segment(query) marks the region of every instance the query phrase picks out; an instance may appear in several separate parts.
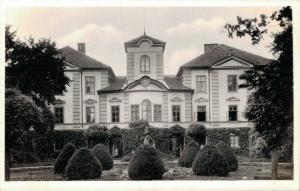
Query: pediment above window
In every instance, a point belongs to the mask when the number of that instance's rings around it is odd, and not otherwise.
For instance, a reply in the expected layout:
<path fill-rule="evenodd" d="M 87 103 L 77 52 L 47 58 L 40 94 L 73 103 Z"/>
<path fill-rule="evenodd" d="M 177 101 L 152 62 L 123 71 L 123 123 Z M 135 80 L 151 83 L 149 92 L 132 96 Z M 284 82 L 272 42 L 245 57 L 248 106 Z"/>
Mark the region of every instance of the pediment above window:
<path fill-rule="evenodd" d="M 196 98 L 195 102 L 208 102 L 208 99 L 201 97 L 197 99 Z"/>
<path fill-rule="evenodd" d="M 166 91 L 167 89 L 165 85 L 158 81 L 150 78 L 151 77 L 145 76 L 129 84 L 125 87 L 125 91 L 150 91 L 152 90 L 157 91 Z"/>
<path fill-rule="evenodd" d="M 177 97 L 173 98 L 169 101 L 174 102 L 182 102 L 183 100 L 181 98 Z"/>
<path fill-rule="evenodd" d="M 230 97 L 225 100 L 227 101 L 240 101 L 240 99 L 235 97 Z"/>
<path fill-rule="evenodd" d="M 65 101 L 64 101 L 60 99 L 56 99 L 55 101 L 55 105 L 61 104 L 65 104 Z"/>
<path fill-rule="evenodd" d="M 109 102 L 121 102 L 122 100 L 116 97 L 114 97 L 110 99 Z"/>
<path fill-rule="evenodd" d="M 89 104 L 93 104 L 97 103 L 97 101 L 93 99 L 88 99 L 84 101 L 84 103 Z"/>
<path fill-rule="evenodd" d="M 240 59 L 233 56 L 231 57 L 230 57 L 219 62 L 213 65 L 212 68 L 249 68 L 253 67 L 253 65 L 245 61 Z"/>

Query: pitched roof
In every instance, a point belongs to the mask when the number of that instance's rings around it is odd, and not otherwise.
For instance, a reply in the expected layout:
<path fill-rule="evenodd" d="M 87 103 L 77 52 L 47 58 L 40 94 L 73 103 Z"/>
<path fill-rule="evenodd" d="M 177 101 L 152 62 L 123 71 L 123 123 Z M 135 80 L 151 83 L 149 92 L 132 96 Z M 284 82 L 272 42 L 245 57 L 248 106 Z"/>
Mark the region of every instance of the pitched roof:
<path fill-rule="evenodd" d="M 181 73 L 183 68 L 208 68 L 215 64 L 216 63 L 232 56 L 236 57 L 240 59 L 250 63 L 254 65 L 265 65 L 269 64 L 274 61 L 274 60 L 262 57 L 242 50 L 222 44 L 219 44 L 219 45 L 203 54 L 195 58 L 181 66 L 177 74 L 177 77 Z"/>
<path fill-rule="evenodd" d="M 138 37 L 128 41 L 124 43 L 125 45 L 125 49 L 127 52 L 127 47 L 136 47 L 140 44 L 137 44 L 143 40 L 150 40 L 152 42 L 152 46 L 162 46 L 163 48 L 163 50 L 166 44 L 167 43 L 160 40 L 145 34 L 144 32 L 144 34 Z"/>
<path fill-rule="evenodd" d="M 168 86 L 170 90 L 188 90 L 192 91 L 193 90 L 183 85 L 182 80 L 180 77 L 172 76 L 164 76 L 164 80 Z"/>
<path fill-rule="evenodd" d="M 122 76 L 117 76 L 117 77 L 113 79 L 111 83 L 106 87 L 98 91 L 101 92 L 106 92 L 117 91 L 122 90 L 123 87 L 127 79 L 126 77 Z"/>
<path fill-rule="evenodd" d="M 64 56 L 66 61 L 69 63 L 82 69 L 110 69 L 110 66 L 104 64 L 92 58 L 81 52 L 74 49 L 69 46 L 67 46 L 59 50 L 62 52 L 62 56 Z"/>

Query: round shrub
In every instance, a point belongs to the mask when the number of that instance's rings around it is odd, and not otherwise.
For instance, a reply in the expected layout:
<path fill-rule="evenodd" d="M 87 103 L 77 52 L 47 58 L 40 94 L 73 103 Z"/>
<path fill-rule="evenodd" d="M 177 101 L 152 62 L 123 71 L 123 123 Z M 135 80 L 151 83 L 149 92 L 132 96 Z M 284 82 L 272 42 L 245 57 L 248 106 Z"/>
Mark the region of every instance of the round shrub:
<path fill-rule="evenodd" d="M 57 174 L 63 174 L 67 165 L 69 160 L 72 156 L 76 150 L 76 147 L 71 143 L 67 143 L 62 150 L 56 159 L 54 163 L 54 173 Z"/>
<path fill-rule="evenodd" d="M 206 140 L 207 132 L 205 126 L 201 124 L 191 124 L 188 130 L 187 135 L 197 142 L 200 144 L 198 145 L 204 145 L 206 142 L 205 138 Z"/>
<path fill-rule="evenodd" d="M 227 162 L 225 158 L 218 152 L 215 146 L 210 145 L 206 145 L 202 148 L 201 148 L 199 152 L 195 158 L 192 164 L 192 168 L 193 172 L 195 175 L 214 176 L 227 176 L 229 172 Z"/>
<path fill-rule="evenodd" d="M 176 124 L 177 125 L 175 125 L 171 127 L 170 126 L 171 137 L 183 137 L 185 132 L 185 129 L 182 127 Z"/>
<path fill-rule="evenodd" d="M 233 171 L 237 170 L 238 166 L 238 161 L 234 153 L 230 147 L 225 143 L 223 142 L 221 142 L 216 145 L 216 147 L 218 152 L 221 153 L 226 160 L 228 165 L 229 171 Z"/>
<path fill-rule="evenodd" d="M 165 171 L 164 165 L 162 161 L 159 156 L 159 154 L 152 146 L 148 145 L 142 145 L 138 147 L 131 160 L 130 163 L 129 167 L 128 172 L 130 179 L 137 180 L 157 180 L 162 179 L 163 174 Z"/>
<path fill-rule="evenodd" d="M 92 150 L 92 151 L 99 161 L 101 163 L 103 170 L 108 170 L 112 169 L 113 165 L 113 160 L 108 150 L 104 145 L 100 143 L 100 144 L 95 145 Z"/>
<path fill-rule="evenodd" d="M 89 179 L 100 178 L 102 174 L 102 168 L 101 164 L 97 159 L 90 149 L 86 148 L 88 147 L 84 147 L 77 150 L 70 159 L 65 170 L 65 173 L 69 180 L 74 180 Z"/>
<path fill-rule="evenodd" d="M 192 164 L 194 159 L 198 153 L 200 149 L 200 147 L 198 143 L 192 140 L 193 141 L 190 141 L 184 149 L 178 161 L 178 165 L 184 167 L 188 168 L 192 167 Z"/>

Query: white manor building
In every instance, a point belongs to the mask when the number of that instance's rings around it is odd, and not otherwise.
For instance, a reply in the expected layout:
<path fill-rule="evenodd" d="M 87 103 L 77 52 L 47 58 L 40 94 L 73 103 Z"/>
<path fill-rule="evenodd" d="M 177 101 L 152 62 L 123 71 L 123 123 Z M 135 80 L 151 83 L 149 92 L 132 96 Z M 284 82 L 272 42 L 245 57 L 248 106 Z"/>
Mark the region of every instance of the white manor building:
<path fill-rule="evenodd" d="M 238 78 L 244 71 L 256 65 L 265 65 L 273 61 L 223 44 L 205 44 L 203 54 L 182 65 L 176 75 L 172 76 L 164 76 L 164 52 L 166 43 L 145 34 L 139 37 L 124 43 L 127 56 L 127 76 L 116 76 L 111 67 L 85 55 L 85 43 L 78 43 L 78 51 L 68 46 L 61 49 L 67 63 L 65 74 L 69 77 L 71 82 L 65 94 L 56 96 L 56 104 L 50 108 L 55 113 L 55 130 L 83 129 L 92 124 L 104 124 L 109 128 L 116 126 L 127 129 L 130 122 L 142 119 L 148 120 L 151 126 L 161 128 L 167 128 L 177 124 L 186 128 L 192 123 L 202 123 L 208 128 L 238 128 L 251 126 L 244 117 L 243 113 L 246 107 L 248 93 L 246 89 L 239 89 L 238 85 L 243 82 Z"/>

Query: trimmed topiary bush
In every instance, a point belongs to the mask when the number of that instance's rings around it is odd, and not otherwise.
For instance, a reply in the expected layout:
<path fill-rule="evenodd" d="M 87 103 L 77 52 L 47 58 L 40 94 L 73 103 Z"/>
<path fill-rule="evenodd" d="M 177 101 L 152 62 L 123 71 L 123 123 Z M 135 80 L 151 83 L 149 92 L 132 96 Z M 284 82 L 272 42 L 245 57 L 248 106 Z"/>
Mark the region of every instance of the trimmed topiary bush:
<path fill-rule="evenodd" d="M 67 143 L 62 150 L 58 156 L 54 163 L 54 173 L 57 174 L 63 174 L 67 165 L 69 160 L 72 156 L 76 150 L 76 147 L 71 143 Z"/>
<path fill-rule="evenodd" d="M 188 130 L 187 135 L 197 142 L 200 144 L 198 145 L 204 145 L 206 143 L 206 139 L 207 133 L 205 126 L 201 124 L 191 124 Z"/>
<path fill-rule="evenodd" d="M 210 145 L 206 145 L 202 148 L 201 148 L 199 152 L 195 158 L 192 164 L 192 168 L 193 172 L 195 175 L 216 176 L 227 176 L 229 172 L 228 165 L 226 160 L 217 150 L 215 146 Z"/>
<path fill-rule="evenodd" d="M 70 159 L 65 170 L 65 173 L 69 180 L 74 180 L 89 179 L 100 178 L 102 174 L 102 168 L 101 164 L 97 159 L 90 149 L 86 148 L 88 147 L 84 147 L 77 150 Z"/>
<path fill-rule="evenodd" d="M 131 160 L 130 163 L 128 171 L 128 176 L 129 174 L 130 179 L 137 180 L 157 180 L 162 179 L 163 173 L 165 172 L 165 168 L 163 163 L 159 156 L 159 154 L 152 146 L 148 145 L 140 145 L 142 146 L 138 147 Z"/>
<path fill-rule="evenodd" d="M 238 168 L 238 161 L 236 157 L 236 156 L 232 150 L 227 144 L 223 142 L 219 142 L 216 146 L 218 152 L 221 153 L 226 160 L 227 162 L 229 171 L 236 171 Z"/>
<path fill-rule="evenodd" d="M 86 129 L 85 134 L 87 142 L 87 145 L 91 148 L 95 145 L 99 143 L 106 145 L 108 144 L 109 136 L 109 132 L 107 127 L 103 125 L 100 125 L 95 124 L 91 125 Z"/>
<path fill-rule="evenodd" d="M 179 166 L 188 168 L 192 167 L 192 164 L 194 159 L 198 153 L 200 149 L 200 147 L 198 143 L 192 140 L 193 141 L 190 141 L 184 149 L 178 161 L 178 164 Z"/>
<path fill-rule="evenodd" d="M 95 145 L 92 150 L 92 151 L 102 165 L 103 170 L 108 170 L 112 169 L 113 165 L 113 160 L 107 149 L 104 145 L 100 143 L 100 144 Z"/>

